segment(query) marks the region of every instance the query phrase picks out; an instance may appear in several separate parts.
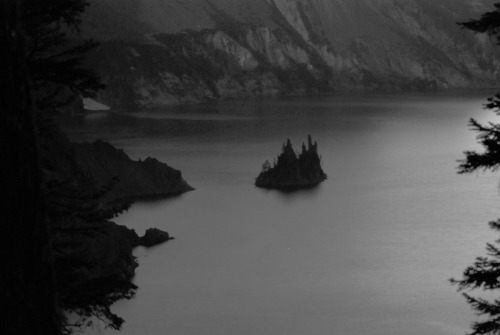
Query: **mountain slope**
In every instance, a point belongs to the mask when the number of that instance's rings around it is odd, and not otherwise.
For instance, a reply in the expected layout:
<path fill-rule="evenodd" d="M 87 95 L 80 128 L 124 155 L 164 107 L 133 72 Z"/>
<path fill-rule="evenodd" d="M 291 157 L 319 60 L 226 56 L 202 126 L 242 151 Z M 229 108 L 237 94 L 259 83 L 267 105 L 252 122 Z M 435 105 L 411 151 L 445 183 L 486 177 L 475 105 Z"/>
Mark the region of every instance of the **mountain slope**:
<path fill-rule="evenodd" d="M 302 94 L 340 90 L 424 90 L 442 88 L 491 86 L 498 83 L 498 52 L 487 37 L 473 35 L 460 29 L 456 24 L 491 9 L 495 0 L 287 0 L 95 0 L 84 19 L 84 31 L 88 36 L 100 39 L 103 43 L 89 61 L 103 77 L 109 88 L 99 96 L 101 101 L 113 107 L 150 107 L 202 102 L 215 99 L 238 98 L 277 94 Z"/>
<path fill-rule="evenodd" d="M 322 0 L 269 0 L 305 40 L 319 48 L 325 45 L 330 47 L 331 52 L 322 54 L 325 61 L 338 72 L 349 71 L 355 76 L 372 75 L 379 81 L 396 76 L 434 81 L 440 87 L 460 87 L 472 85 L 482 85 L 497 81 L 493 75 L 497 69 L 496 52 L 487 40 L 463 32 L 457 27 L 456 22 L 467 20 L 470 15 L 476 16 L 492 7 L 487 5 L 492 1 L 477 2 L 441 0 L 442 1 L 419 0 L 398 1 L 394 0 L 338 0 L 334 1 Z"/>

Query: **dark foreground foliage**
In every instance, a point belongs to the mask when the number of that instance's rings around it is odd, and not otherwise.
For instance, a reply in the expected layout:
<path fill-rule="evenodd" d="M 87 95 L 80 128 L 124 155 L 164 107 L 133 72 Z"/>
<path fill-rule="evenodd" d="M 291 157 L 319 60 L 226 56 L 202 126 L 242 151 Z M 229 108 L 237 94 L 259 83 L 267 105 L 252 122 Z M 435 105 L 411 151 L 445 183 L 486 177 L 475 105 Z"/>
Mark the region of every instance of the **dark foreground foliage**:
<path fill-rule="evenodd" d="M 477 257 L 474 263 L 466 268 L 461 279 L 450 279 L 451 283 L 458 286 L 459 291 L 479 289 L 485 291 L 495 291 L 500 289 L 500 284 L 499 280 L 500 274 L 500 238 L 493 243 L 487 243 L 486 249 L 487 251 L 487 256 Z M 466 300 L 482 319 L 473 323 L 472 326 L 473 332 L 470 334 L 500 334 L 500 300 L 496 299 L 492 301 L 478 297 L 474 297 L 468 293 L 463 293 Z M 495 231 L 500 232 L 500 219 L 489 223 L 490 227 Z"/>
<path fill-rule="evenodd" d="M 2 88 L 0 92 L 0 153 L 2 160 L 0 167 L 0 210 L 2 214 L 0 244 L 4 256 L 0 273 L 0 294 L 2 307 L 2 334 L 20 335 L 37 334 L 48 334 L 55 335 L 61 333 L 61 315 L 56 302 L 53 275 L 53 262 L 47 227 L 46 207 L 44 202 L 43 185 L 32 99 L 32 90 L 26 52 L 27 39 L 20 24 L 21 10 L 21 2 L 13 1 L 0 1 L 0 58 L 2 62 L 0 69 L 0 80 Z"/>
<path fill-rule="evenodd" d="M 478 134 L 477 137 L 479 143 L 483 146 L 484 150 L 483 152 L 479 153 L 475 151 L 465 151 L 465 159 L 460 161 L 459 169 L 459 173 L 470 173 L 479 170 L 487 171 L 486 170 L 496 171 L 500 166 L 500 124 L 490 122 L 487 124 L 482 124 L 474 119 L 469 119 L 469 127 Z M 488 98 L 488 102 L 484 107 L 494 112 L 495 114 L 500 116 L 500 94 L 496 94 L 495 96 Z"/>
<path fill-rule="evenodd" d="M 98 277 L 91 277 L 102 258 L 86 264 L 80 264 L 85 258 L 78 255 L 92 256 L 88 241 L 93 237 L 97 241 L 99 236 L 116 236 L 116 228 L 105 221 L 129 207 L 126 203 L 111 207 L 103 208 L 101 199 L 113 186 L 114 180 L 99 188 L 83 183 L 77 171 L 68 143 L 50 118 L 57 112 L 68 107 L 83 96 L 92 96 L 103 86 L 98 76 L 83 65 L 86 53 L 96 46 L 96 42 L 80 39 L 79 28 L 83 12 L 89 5 L 87 0 L 13 0 L 4 2 L 18 5 L 18 36 L 23 36 L 23 54 L 18 56 L 25 64 L 6 64 L 19 71 L 25 70 L 29 79 L 29 93 L 19 88 L 31 105 L 36 136 L 32 138 L 33 146 L 39 148 L 40 159 L 36 168 L 43 190 L 42 199 L 53 257 L 56 297 L 60 309 L 78 312 L 83 318 L 96 317 L 105 321 L 108 326 L 119 330 L 123 320 L 110 311 L 111 304 L 120 298 L 131 298 L 135 289 L 130 280 L 131 274 L 126 272 L 121 278 L 103 275 Z M 61 315 L 63 322 L 60 331 L 68 333 L 72 331 L 72 325 Z M 131 249 L 118 249 L 127 259 Z M 29 198 L 19 199 L 23 206 L 30 202 Z M 21 146 L 12 145 L 18 150 L 27 154 Z M 20 163 L 17 168 L 22 171 L 25 164 Z M 39 333 L 53 333 L 40 328 Z M 13 137 L 4 140 L 11 144 Z M 38 276 L 33 276 L 31 281 L 37 281 Z M 33 242 L 21 241 L 27 245 Z M 3 178 L 13 178 L 4 174 Z M 135 264 L 131 258 L 129 264 Z"/>
<path fill-rule="evenodd" d="M 477 133 L 478 142 L 484 147 L 484 152 L 468 151 L 464 152 L 465 158 L 459 161 L 458 173 L 470 173 L 480 170 L 487 170 L 496 171 L 500 166 L 500 124 L 494 123 L 482 124 L 472 118 L 469 122 L 470 128 Z M 465 269 L 461 279 L 450 279 L 451 283 L 458 286 L 459 291 L 470 290 L 477 290 L 497 292 L 500 288 L 500 239 L 486 245 L 487 256 L 476 257 L 476 261 Z M 463 293 L 466 300 L 480 318 L 472 324 L 472 335 L 481 334 L 500 334 L 500 299 L 489 300 L 481 297 L 475 297 L 468 293 Z M 494 11 L 483 14 L 480 19 L 459 24 L 464 28 L 478 33 L 486 33 L 493 39 L 496 44 L 500 44 L 500 3 L 496 3 Z M 485 108 L 500 116 L 500 93 L 488 99 Z M 500 219 L 489 223 L 490 227 L 496 232 L 500 232 Z"/>

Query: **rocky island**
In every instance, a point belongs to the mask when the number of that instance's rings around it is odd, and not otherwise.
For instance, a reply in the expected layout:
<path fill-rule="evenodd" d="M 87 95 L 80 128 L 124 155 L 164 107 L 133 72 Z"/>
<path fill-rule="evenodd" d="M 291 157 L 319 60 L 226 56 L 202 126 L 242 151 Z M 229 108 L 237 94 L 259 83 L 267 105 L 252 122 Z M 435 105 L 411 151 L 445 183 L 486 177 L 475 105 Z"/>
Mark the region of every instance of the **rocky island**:
<path fill-rule="evenodd" d="M 258 187 L 287 190 L 291 190 L 312 187 L 328 178 L 321 166 L 321 160 L 317 150 L 317 142 L 313 143 L 310 134 L 308 137 L 308 145 L 302 144 L 302 151 L 298 156 L 295 152 L 289 139 L 283 145 L 281 154 L 279 154 L 272 167 L 268 160 L 263 164 L 262 171 L 256 179 L 255 184 Z"/>

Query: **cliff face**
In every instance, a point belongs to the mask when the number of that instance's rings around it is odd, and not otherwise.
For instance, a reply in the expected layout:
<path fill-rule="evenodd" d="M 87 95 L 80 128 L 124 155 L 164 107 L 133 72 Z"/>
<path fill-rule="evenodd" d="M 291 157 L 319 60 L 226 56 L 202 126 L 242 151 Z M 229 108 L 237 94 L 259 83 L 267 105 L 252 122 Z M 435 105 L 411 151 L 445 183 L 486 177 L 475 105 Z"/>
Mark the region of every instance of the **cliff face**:
<path fill-rule="evenodd" d="M 338 74 L 344 73 L 348 76 L 338 85 L 347 87 L 354 86 L 396 89 L 411 85 L 435 87 L 457 87 L 478 86 L 492 84 L 497 81 L 498 55 L 493 46 L 485 37 L 475 37 L 466 32 L 462 32 L 456 24 L 493 8 L 490 1 L 451 1 L 411 0 L 407 1 L 387 0 L 338 0 L 334 1 L 320 0 L 268 0 L 286 20 L 321 56 Z"/>
<path fill-rule="evenodd" d="M 89 61 L 103 76 L 109 88 L 98 97 L 105 103 L 115 107 L 148 107 L 200 102 L 216 99 L 248 97 L 277 94 L 298 94 L 339 90 L 418 90 L 459 87 L 483 87 L 498 84 L 498 52 L 488 38 L 461 31 L 456 22 L 465 21 L 493 8 L 494 0 L 407 0 L 256 0 L 251 2 L 242 0 L 190 0 L 186 1 L 128 0 L 120 7 L 121 2 L 108 0 L 95 5 L 84 19 L 84 30 L 90 36 L 103 40 L 102 46 Z M 120 30 L 114 22 L 121 20 L 121 26 L 135 27 L 135 35 Z M 107 17 L 105 21 L 95 20 L 99 17 Z"/>
<path fill-rule="evenodd" d="M 253 27 L 242 25 L 239 31 L 228 33 L 216 29 L 196 31 L 187 31 L 176 34 L 157 33 L 148 37 L 155 44 L 138 44 L 134 42 L 126 41 L 104 43 L 92 56 L 90 61 L 100 74 L 109 89 L 100 92 L 98 100 L 113 107 L 154 107 L 192 103 L 197 103 L 219 99 L 242 98 L 254 96 L 273 95 L 282 93 L 297 94 L 326 91 L 330 89 L 330 70 L 306 45 L 302 45 L 287 35 L 275 32 L 266 27 Z"/>

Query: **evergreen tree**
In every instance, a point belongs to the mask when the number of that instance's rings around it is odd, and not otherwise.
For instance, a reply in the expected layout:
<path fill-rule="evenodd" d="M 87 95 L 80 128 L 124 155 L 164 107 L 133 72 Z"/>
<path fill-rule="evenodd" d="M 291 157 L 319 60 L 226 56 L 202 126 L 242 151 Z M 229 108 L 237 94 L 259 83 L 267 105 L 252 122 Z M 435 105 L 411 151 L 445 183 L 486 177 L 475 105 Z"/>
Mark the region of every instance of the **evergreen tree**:
<path fill-rule="evenodd" d="M 87 0 L 20 0 L 22 6 L 21 15 L 21 22 L 27 38 L 26 48 L 28 69 L 31 73 L 33 92 L 33 104 L 36 110 L 39 139 L 42 144 L 42 148 L 49 152 L 51 147 L 67 147 L 67 140 L 54 123 L 50 117 L 59 109 L 82 97 L 94 96 L 98 89 L 103 88 L 100 78 L 83 64 L 86 54 L 98 45 L 94 41 L 82 39 L 80 35 L 81 16 L 89 4 Z M 63 317 L 65 333 L 70 333 L 74 327 L 82 326 L 94 318 L 104 321 L 107 327 L 119 330 L 124 320 L 110 311 L 110 306 L 119 299 L 129 299 L 134 295 L 136 286 L 129 282 L 111 279 L 104 283 L 83 282 L 75 269 L 75 265 L 60 256 L 61 252 L 57 248 L 57 243 L 53 243 L 55 250 L 55 260 L 56 286 L 60 306 L 65 310 L 78 314 L 81 318 L 71 325 Z M 93 190 L 90 185 L 84 185 L 74 175 L 72 179 L 62 181 L 56 178 L 44 180 L 50 232 L 55 235 L 71 237 L 80 234 L 92 234 L 96 229 L 92 222 L 104 222 L 130 206 L 126 203 L 110 207 L 102 208 L 101 204 L 103 195 L 114 185 L 115 179 L 100 190 Z M 73 227 L 75 219 L 89 223 L 87 227 Z M 43 166 L 48 170 L 54 171 L 53 166 Z"/>
<path fill-rule="evenodd" d="M 49 117 L 59 108 L 82 96 L 93 96 L 97 90 L 103 87 L 98 76 L 84 65 L 84 58 L 87 52 L 96 46 L 95 42 L 82 40 L 79 34 L 81 16 L 88 5 L 87 0 L 5 0 L 0 4 L 1 13 L 0 40 L 2 44 L 2 85 L 0 106 L 1 128 L 0 154 L 7 159 L 1 166 L 2 213 L 6 218 L 2 233 L 2 246 L 7 257 L 0 280 L 1 294 L 4 305 L 10 307 L 3 313 L 8 322 L 2 326 L 7 334 L 58 334 L 71 332 L 72 325 L 68 324 L 58 307 L 79 313 L 83 318 L 96 317 L 103 320 L 112 328 L 119 329 L 124 320 L 111 312 L 109 308 L 118 299 L 132 297 L 136 287 L 131 283 L 112 291 L 109 287 L 115 288 L 112 283 L 75 291 L 72 280 L 62 281 L 60 273 L 71 273 L 71 269 L 56 267 L 55 271 L 58 282 L 54 283 L 54 262 L 50 237 L 54 230 L 54 221 L 64 221 L 64 211 L 85 221 L 102 221 L 110 218 L 126 208 L 127 204 L 105 209 L 99 208 L 99 199 L 114 182 L 90 195 L 87 189 L 74 189 L 75 182 L 60 183 L 47 179 L 40 158 L 47 143 L 52 146 L 63 147 L 66 140 Z"/>
<path fill-rule="evenodd" d="M 91 40 L 81 40 L 80 33 L 81 16 L 89 4 L 86 0 L 21 0 L 22 6 L 22 13 L 21 20 L 28 39 L 27 47 L 28 65 L 32 77 L 33 87 L 35 91 L 35 106 L 45 113 L 49 113 L 58 107 L 64 106 L 77 96 L 94 96 L 96 91 L 104 87 L 97 74 L 84 66 L 84 58 L 87 52 L 96 47 L 97 43 Z"/>
<path fill-rule="evenodd" d="M 469 124 L 470 128 L 478 134 L 477 138 L 485 150 L 480 153 L 473 151 L 466 151 L 464 160 L 460 160 L 459 173 L 469 173 L 479 170 L 487 170 L 496 171 L 500 166 L 500 124 L 493 123 L 481 124 L 476 119 L 470 119 Z M 458 287 L 459 291 L 467 289 L 481 289 L 485 291 L 495 291 L 500 289 L 500 239 L 486 245 L 487 256 L 477 257 L 475 262 L 464 270 L 462 278 L 449 280 Z M 481 318 L 472 324 L 472 334 L 500 334 L 500 299 L 490 300 L 479 297 L 474 297 L 467 293 L 463 293 L 466 300 Z M 496 44 L 500 44 L 500 3 L 496 3 L 494 11 L 483 14 L 480 19 L 467 22 L 459 23 L 463 28 L 471 30 L 477 33 L 486 33 L 494 40 Z M 496 114 L 500 116 L 500 93 L 490 98 L 484 108 L 491 110 Z M 500 220 L 488 223 L 492 229 L 498 232 L 500 231 Z"/>
<path fill-rule="evenodd" d="M 470 173 L 479 170 L 487 170 L 496 171 L 500 166 L 500 124 L 496 124 L 491 122 L 485 125 L 480 123 L 472 117 L 469 121 L 469 127 L 478 134 L 477 138 L 479 142 L 484 148 L 484 152 L 480 153 L 473 151 L 464 151 L 465 159 L 461 160 L 460 163 L 458 172 L 462 174 L 465 173 Z M 492 97 L 488 98 L 488 102 L 485 107 L 500 116 L 500 94 L 497 94 Z"/>

